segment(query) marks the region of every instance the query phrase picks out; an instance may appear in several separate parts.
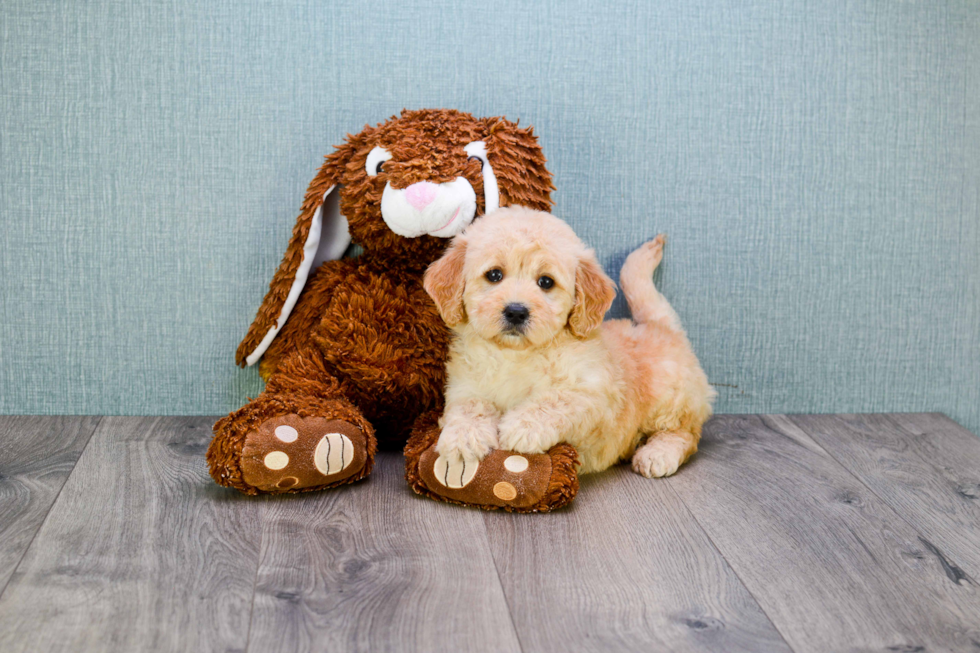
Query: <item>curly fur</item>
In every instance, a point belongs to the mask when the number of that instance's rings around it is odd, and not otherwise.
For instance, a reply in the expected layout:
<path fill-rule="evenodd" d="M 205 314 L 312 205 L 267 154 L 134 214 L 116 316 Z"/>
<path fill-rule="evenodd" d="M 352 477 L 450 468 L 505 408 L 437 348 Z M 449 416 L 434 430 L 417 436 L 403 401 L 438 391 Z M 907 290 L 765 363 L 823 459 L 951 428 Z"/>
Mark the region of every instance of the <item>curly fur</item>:
<path fill-rule="evenodd" d="M 250 494 L 258 491 L 243 481 L 240 462 L 244 438 L 264 420 L 289 413 L 345 420 L 368 434 L 369 452 L 366 468 L 348 483 L 369 474 L 375 447 L 396 448 L 403 446 L 415 418 L 439 405 L 445 380 L 444 364 L 449 340 L 449 332 L 422 286 L 422 271 L 444 251 L 448 241 L 431 236 L 404 238 L 390 231 L 381 216 L 380 202 L 385 183 L 400 189 L 422 180 L 438 183 L 462 176 L 471 184 L 477 194 L 477 216 L 485 209 L 480 163 L 469 159 L 462 146 L 482 139 L 498 179 L 501 205 L 518 202 L 544 210 L 550 209 L 551 176 L 532 130 L 497 117 L 480 119 L 454 110 L 410 110 L 349 137 L 326 160 L 309 186 L 285 255 L 254 322 L 237 350 L 237 360 L 240 365 L 276 323 L 303 259 L 303 249 L 315 214 L 330 186 L 340 185 L 340 204 L 354 242 L 365 248 L 357 259 L 326 262 L 312 273 L 285 325 L 264 355 L 259 370 L 268 385 L 261 395 L 214 425 L 215 436 L 207 455 L 213 480 Z M 368 153 L 379 144 L 393 154 L 382 175 L 370 176 L 364 171 Z"/>
<path fill-rule="evenodd" d="M 567 224 L 547 213 L 516 207 L 497 211 L 466 229 L 442 258 L 430 267 L 424 285 L 455 332 L 447 365 L 448 382 L 437 452 L 449 461 L 480 460 L 490 451 L 499 449 L 525 454 L 541 454 L 564 442 L 575 447 L 581 459 L 581 473 L 597 472 L 632 456 L 634 469 L 645 476 L 669 476 L 696 451 L 702 425 L 711 414 L 712 391 L 671 306 L 656 290 L 651 278 L 662 257 L 662 235 L 629 255 L 620 280 L 635 319 L 601 322 L 615 295 L 613 283 L 602 271 L 593 252 L 585 247 Z M 507 309 L 518 304 L 526 308 L 529 317 L 517 327 L 506 319 Z"/>

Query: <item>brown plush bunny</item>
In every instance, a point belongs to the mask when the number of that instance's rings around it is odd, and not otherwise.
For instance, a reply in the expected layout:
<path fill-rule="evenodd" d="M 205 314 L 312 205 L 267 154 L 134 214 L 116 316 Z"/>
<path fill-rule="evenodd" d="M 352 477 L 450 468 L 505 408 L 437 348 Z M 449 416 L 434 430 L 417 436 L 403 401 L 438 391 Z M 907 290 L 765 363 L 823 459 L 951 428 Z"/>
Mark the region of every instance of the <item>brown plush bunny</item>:
<path fill-rule="evenodd" d="M 454 110 L 410 110 L 351 136 L 329 156 L 310 185 L 288 247 L 255 320 L 236 352 L 239 365 L 260 364 L 260 373 L 268 384 L 260 396 L 216 423 L 207 457 L 212 477 L 218 483 L 249 494 L 319 490 L 355 481 L 370 474 L 376 447 L 401 447 L 418 418 L 417 446 L 439 435 L 436 423 L 441 406 L 449 333 L 421 284 L 423 272 L 444 251 L 449 239 L 479 216 L 500 206 L 519 204 L 541 210 L 550 210 L 551 177 L 533 131 L 498 117 L 480 119 Z M 574 471 L 550 496 L 567 497 L 575 492 Z M 337 260 L 352 240 L 365 249 L 358 258 Z M 543 489 L 530 498 L 525 493 L 515 501 L 550 504 Z"/>

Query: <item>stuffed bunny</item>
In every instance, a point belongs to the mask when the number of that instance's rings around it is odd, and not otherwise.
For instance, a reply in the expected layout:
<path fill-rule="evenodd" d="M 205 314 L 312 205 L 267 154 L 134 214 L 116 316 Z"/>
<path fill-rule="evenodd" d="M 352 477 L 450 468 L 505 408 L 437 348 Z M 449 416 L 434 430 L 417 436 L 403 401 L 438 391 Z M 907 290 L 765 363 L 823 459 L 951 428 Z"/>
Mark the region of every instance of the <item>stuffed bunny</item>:
<path fill-rule="evenodd" d="M 327 158 L 309 187 L 287 249 L 253 324 L 236 352 L 239 365 L 258 365 L 267 386 L 261 395 L 216 423 L 207 458 L 214 481 L 249 494 L 320 490 L 356 481 L 371 473 L 376 448 L 402 447 L 418 419 L 416 445 L 432 441 L 441 407 L 449 333 L 421 282 L 425 268 L 442 254 L 451 238 L 480 216 L 501 206 L 517 204 L 545 211 L 551 208 L 552 179 L 533 131 L 498 117 L 480 119 L 455 110 L 405 111 L 383 123 L 352 135 Z M 357 258 L 339 259 L 352 240 L 365 250 Z M 517 503 L 548 503 L 543 490 L 532 496 L 513 497 Z M 571 480 L 561 481 L 558 496 L 574 495 L 574 469 Z M 438 487 L 428 491 L 414 483 L 416 490 L 438 498 Z M 552 478 L 550 458 L 544 480 L 551 484 Z M 409 462 L 417 470 L 419 450 Z M 563 465 L 575 452 L 564 452 Z"/>

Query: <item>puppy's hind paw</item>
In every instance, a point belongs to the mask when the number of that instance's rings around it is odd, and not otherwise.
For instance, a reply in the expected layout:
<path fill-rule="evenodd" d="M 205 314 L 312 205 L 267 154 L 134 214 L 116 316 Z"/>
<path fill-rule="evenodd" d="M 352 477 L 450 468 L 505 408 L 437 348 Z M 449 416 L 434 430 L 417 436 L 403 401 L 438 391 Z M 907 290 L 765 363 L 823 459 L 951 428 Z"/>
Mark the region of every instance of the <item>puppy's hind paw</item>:
<path fill-rule="evenodd" d="M 645 451 L 641 450 L 636 452 L 632 459 L 632 469 L 637 473 L 648 478 L 657 478 L 671 475 L 676 472 L 680 465 L 680 462 L 676 456 L 664 451 Z"/>
<path fill-rule="evenodd" d="M 635 451 L 632 460 L 632 470 L 646 478 L 658 478 L 673 475 L 696 449 L 696 445 L 692 447 L 690 443 L 677 438 L 663 439 L 655 438 Z"/>

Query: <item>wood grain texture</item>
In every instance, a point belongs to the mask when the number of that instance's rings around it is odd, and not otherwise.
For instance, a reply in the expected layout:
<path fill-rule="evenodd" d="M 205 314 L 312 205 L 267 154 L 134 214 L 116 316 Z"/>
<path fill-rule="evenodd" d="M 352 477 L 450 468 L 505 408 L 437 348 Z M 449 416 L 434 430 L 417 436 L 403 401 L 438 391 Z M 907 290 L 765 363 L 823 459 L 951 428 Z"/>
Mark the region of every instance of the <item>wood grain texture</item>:
<path fill-rule="evenodd" d="M 653 651 L 787 651 L 788 646 L 681 502 L 663 481 L 645 479 L 621 467 L 600 474 L 583 477 L 580 494 L 569 509 L 545 515 L 485 514 L 485 519 L 498 570 L 524 651 Z"/>
<path fill-rule="evenodd" d="M 942 414 L 890 414 L 886 415 L 857 415 L 793 416 L 788 418 L 807 433 L 829 454 L 924 535 L 927 541 L 957 561 L 959 568 L 949 563 L 947 574 L 954 578 L 961 572 L 980 580 L 980 439 Z"/>
<path fill-rule="evenodd" d="M 976 573 L 980 535 L 980 439 L 939 414 L 850 416 L 719 416 L 708 424 L 699 454 L 673 478 L 645 480 L 622 467 L 586 478 L 572 508 L 545 516 L 486 513 L 419 499 L 405 486 L 401 456 L 384 453 L 368 482 L 321 494 L 251 498 L 218 487 L 208 478 L 203 457 L 214 418 L 0 418 L 0 568 L 9 580 L 0 596 L 0 651 L 255 650 L 455 651 L 648 650 L 705 651 L 853 651 L 980 650 L 980 593 Z"/>
<path fill-rule="evenodd" d="M 980 641 L 980 596 L 975 580 L 967 576 L 954 579 L 946 572 L 955 562 L 824 452 L 812 439 L 785 419 L 751 416 L 723 416 L 708 422 L 699 456 L 667 483 L 676 491 L 791 646 L 798 651 L 863 650 L 967 650 Z"/>
<path fill-rule="evenodd" d="M 0 547 L 0 595 L 32 541 L 100 420 L 98 417 L 76 417 L 0 416 Z"/>
<path fill-rule="evenodd" d="M 251 598 L 259 554 L 259 525 L 264 504 L 216 486 L 207 475 L 204 456 L 214 418 L 105 418 L 95 432 L 45 522 L 0 599 L 0 651 L 116 651 L 163 650 L 178 651 L 243 650 L 246 646 Z"/>
<path fill-rule="evenodd" d="M 264 531 L 261 566 L 256 587 L 249 650 L 258 652 L 277 651 L 518 651 L 519 646 L 490 553 L 480 511 L 437 503 L 414 495 L 404 481 L 404 460 L 400 454 L 380 453 L 372 476 L 365 482 L 321 494 L 275 498 Z"/>

